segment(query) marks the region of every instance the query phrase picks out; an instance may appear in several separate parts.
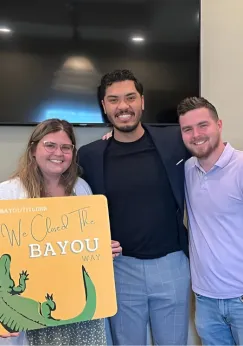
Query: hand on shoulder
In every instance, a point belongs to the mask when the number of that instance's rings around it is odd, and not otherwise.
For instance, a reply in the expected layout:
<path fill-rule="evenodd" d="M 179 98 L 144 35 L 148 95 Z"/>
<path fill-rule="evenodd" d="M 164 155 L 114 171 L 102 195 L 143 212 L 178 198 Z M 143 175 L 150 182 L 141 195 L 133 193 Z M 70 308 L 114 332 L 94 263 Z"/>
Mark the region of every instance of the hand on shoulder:
<path fill-rule="evenodd" d="M 111 131 L 105 134 L 102 138 L 102 140 L 108 140 L 111 136 L 112 138 L 112 134 L 113 130 L 111 130 Z"/>

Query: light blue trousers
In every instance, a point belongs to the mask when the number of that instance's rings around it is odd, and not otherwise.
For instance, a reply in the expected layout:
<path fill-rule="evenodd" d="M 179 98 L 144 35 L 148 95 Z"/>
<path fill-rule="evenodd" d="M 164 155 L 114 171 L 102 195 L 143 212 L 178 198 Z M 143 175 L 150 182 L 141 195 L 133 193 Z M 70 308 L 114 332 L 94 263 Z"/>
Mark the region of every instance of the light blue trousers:
<path fill-rule="evenodd" d="M 115 316 L 106 321 L 107 327 L 107 340 L 109 345 L 144 345 L 148 344 L 147 326 L 150 324 L 152 333 L 153 343 L 159 345 L 187 345 L 189 317 L 190 276 L 188 259 L 181 250 L 158 259 L 146 260 L 142 260 L 130 257 L 122 256 L 115 258 L 114 263 L 116 288 L 118 304 L 118 311 Z"/>
<path fill-rule="evenodd" d="M 204 345 L 243 345 L 243 296 L 231 299 L 213 299 L 198 295 L 196 295 L 196 314 L 195 319 L 197 332 L 201 340 Z"/>

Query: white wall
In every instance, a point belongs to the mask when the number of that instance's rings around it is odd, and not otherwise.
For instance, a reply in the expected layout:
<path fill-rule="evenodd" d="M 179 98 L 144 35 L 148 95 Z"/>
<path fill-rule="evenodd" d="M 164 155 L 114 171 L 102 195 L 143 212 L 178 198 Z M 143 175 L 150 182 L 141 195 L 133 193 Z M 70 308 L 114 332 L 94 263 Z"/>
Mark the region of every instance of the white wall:
<path fill-rule="evenodd" d="M 224 139 L 230 142 L 239 149 L 243 149 L 243 139 L 242 135 L 243 127 L 243 111 L 242 107 L 243 93 L 243 0 L 202 0 L 201 13 L 202 11 L 201 30 L 202 45 L 201 54 L 201 94 L 212 102 L 217 108 L 224 123 Z"/>
<path fill-rule="evenodd" d="M 243 99 L 243 0 L 202 0 L 201 17 L 201 35 L 202 41 L 201 46 L 201 94 L 212 102 L 217 108 L 224 123 L 224 138 L 237 148 L 243 149 L 243 113 L 241 103 Z M 0 181 L 5 180 L 15 167 L 18 159 L 26 144 L 28 138 L 32 129 L 31 127 L 0 127 L 0 160 L 1 164 L 0 177 Z M 78 142 L 78 146 L 99 138 L 108 130 L 105 128 L 77 128 L 76 133 Z M 189 344 L 198 344 L 193 324 L 192 322 L 189 334 Z"/>

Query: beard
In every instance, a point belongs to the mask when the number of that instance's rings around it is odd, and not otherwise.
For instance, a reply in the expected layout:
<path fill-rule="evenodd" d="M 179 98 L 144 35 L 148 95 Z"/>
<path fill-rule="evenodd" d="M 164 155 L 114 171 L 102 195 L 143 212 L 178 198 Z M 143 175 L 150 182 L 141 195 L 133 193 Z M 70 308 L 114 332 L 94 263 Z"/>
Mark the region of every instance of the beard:
<path fill-rule="evenodd" d="M 220 136 L 218 136 L 213 143 L 210 143 L 208 138 L 208 142 L 206 142 L 207 146 L 205 148 L 204 146 L 200 147 L 200 145 L 197 149 L 193 144 L 193 148 L 191 147 L 192 143 L 190 146 L 187 146 L 188 150 L 192 153 L 192 155 L 198 158 L 199 159 L 207 159 L 218 147 L 220 143 Z"/>
<path fill-rule="evenodd" d="M 138 115 L 135 123 L 131 124 L 116 124 L 116 123 L 113 119 L 113 117 L 112 117 L 107 114 L 108 119 L 115 129 L 121 132 L 127 133 L 132 132 L 139 126 L 141 120 L 142 114 L 142 109 L 139 115 L 138 113 Z M 128 111 L 123 111 L 116 114 L 115 117 L 118 117 L 119 115 L 126 114 L 130 114 L 130 115 L 135 117 L 136 116 L 134 112 Z"/>
<path fill-rule="evenodd" d="M 121 132 L 127 132 L 125 133 L 133 132 L 138 126 L 140 122 L 140 120 L 137 121 L 137 122 L 132 125 L 119 125 L 113 124 L 114 128 Z"/>

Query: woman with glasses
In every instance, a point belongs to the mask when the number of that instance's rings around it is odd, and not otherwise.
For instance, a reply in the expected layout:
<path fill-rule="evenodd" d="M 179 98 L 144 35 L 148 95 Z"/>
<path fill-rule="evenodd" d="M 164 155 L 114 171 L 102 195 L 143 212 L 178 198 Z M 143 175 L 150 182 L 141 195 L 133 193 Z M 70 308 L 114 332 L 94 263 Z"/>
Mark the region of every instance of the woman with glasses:
<path fill-rule="evenodd" d="M 25 152 L 20 162 L 16 172 L 11 179 L 0 184 L 0 200 L 64 196 L 77 195 L 87 195 L 92 194 L 90 187 L 84 180 L 78 177 L 76 158 L 76 142 L 73 130 L 72 125 L 66 121 L 57 119 L 49 119 L 37 125 L 30 138 Z M 26 333 L 27 337 L 27 342 L 30 345 L 102 345 L 106 344 L 104 324 L 104 320 L 90 320 L 92 321 L 83 322 L 61 326 L 29 331 Z M 26 342 L 23 338 L 24 333 L 12 333 L 7 336 L 17 337 L 21 343 Z M 117 254 L 117 250 L 120 249 L 119 244 L 114 250 L 113 257 Z M 18 341 L 15 338 L 14 345 Z M 0 338 L 4 336 L 0 334 Z"/>

